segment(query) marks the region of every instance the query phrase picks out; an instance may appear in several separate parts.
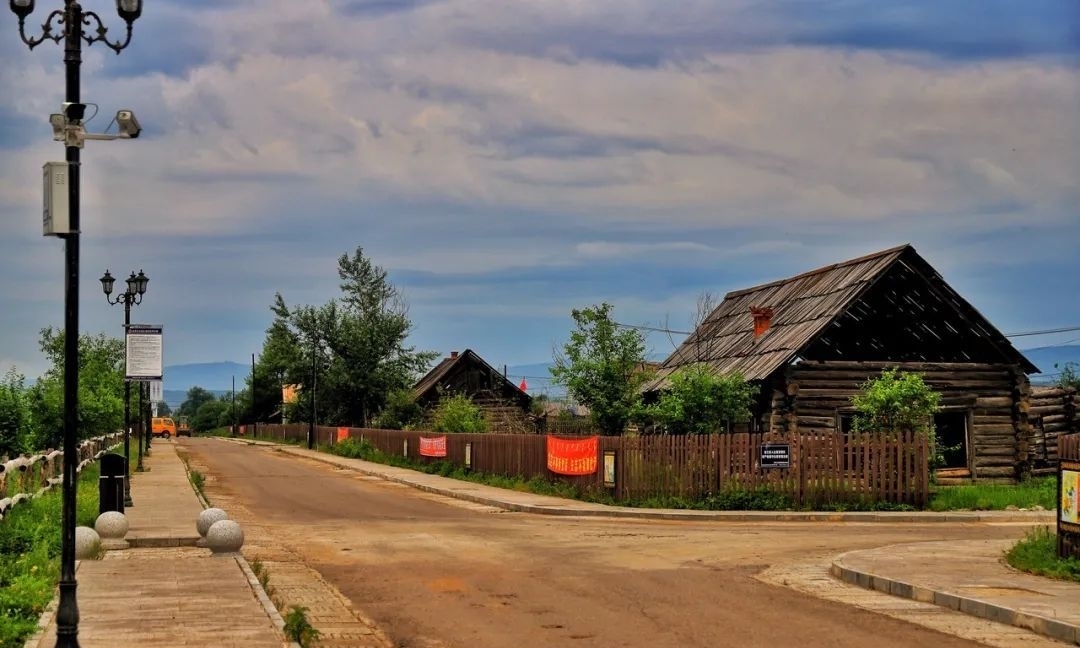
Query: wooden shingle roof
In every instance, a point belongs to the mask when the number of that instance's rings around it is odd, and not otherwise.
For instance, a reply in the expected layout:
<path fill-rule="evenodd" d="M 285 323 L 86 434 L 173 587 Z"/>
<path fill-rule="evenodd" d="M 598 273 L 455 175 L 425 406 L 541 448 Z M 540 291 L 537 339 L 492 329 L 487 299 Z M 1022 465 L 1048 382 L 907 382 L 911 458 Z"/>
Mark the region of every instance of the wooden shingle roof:
<path fill-rule="evenodd" d="M 789 278 L 729 293 L 699 327 L 665 360 L 654 379 L 642 390 L 651 391 L 666 388 L 668 376 L 677 368 L 698 362 L 707 363 L 714 374 L 740 373 L 747 380 L 763 380 L 792 360 L 813 342 L 895 264 L 901 261 L 917 266 L 923 277 L 933 275 L 928 282 L 949 308 L 963 312 L 961 316 L 971 323 L 973 334 L 983 336 L 1000 352 L 1003 360 L 1019 364 L 1029 371 L 1035 368 L 987 320 L 943 282 L 937 274 L 909 245 L 903 245 L 824 267 Z M 772 309 L 771 320 L 767 331 L 758 337 L 754 336 L 754 319 L 751 309 Z"/>

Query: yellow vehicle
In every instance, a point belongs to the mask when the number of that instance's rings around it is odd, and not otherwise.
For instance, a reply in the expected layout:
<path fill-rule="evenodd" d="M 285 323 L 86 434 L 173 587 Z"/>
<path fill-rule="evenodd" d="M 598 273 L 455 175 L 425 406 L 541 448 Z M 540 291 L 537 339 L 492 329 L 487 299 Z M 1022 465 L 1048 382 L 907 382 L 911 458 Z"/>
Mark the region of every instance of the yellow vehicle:
<path fill-rule="evenodd" d="M 187 417 L 179 417 L 177 424 L 177 430 L 176 432 L 177 436 L 185 436 L 192 437 L 192 432 Z"/>
<path fill-rule="evenodd" d="M 175 437 L 177 434 L 177 428 L 173 419 L 166 417 L 156 417 L 152 419 L 152 435 L 156 438 L 164 438 Z"/>

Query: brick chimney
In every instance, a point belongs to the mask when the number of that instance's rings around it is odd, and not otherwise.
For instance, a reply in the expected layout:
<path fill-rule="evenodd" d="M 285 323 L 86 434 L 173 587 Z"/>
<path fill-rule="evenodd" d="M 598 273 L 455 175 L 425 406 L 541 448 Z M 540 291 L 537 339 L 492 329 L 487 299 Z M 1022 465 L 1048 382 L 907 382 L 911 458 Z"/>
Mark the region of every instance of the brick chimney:
<path fill-rule="evenodd" d="M 450 358 L 453 359 L 457 358 L 458 356 L 458 352 L 456 351 L 451 351 L 450 354 Z"/>
<path fill-rule="evenodd" d="M 753 318 L 754 329 L 754 339 L 758 338 L 770 328 L 774 312 L 772 308 L 764 307 L 757 307 L 751 306 L 750 311 Z"/>

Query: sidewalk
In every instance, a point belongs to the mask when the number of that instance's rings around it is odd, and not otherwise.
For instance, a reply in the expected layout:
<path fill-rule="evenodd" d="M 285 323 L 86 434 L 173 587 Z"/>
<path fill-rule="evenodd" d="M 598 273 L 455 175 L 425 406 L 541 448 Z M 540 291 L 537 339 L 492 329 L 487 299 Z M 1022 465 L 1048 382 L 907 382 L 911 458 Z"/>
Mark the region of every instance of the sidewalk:
<path fill-rule="evenodd" d="M 1080 583 L 1053 580 L 1013 570 L 1003 560 L 1003 552 L 1012 545 L 1013 541 L 976 540 L 972 541 L 942 541 L 904 544 L 846 553 L 834 559 L 830 571 L 834 576 L 854 585 L 941 606 L 976 616 L 1020 627 L 1071 644 L 1080 644 Z"/>
<path fill-rule="evenodd" d="M 210 550 L 193 546 L 199 537 L 194 525 L 203 507 L 188 481 L 184 467 L 171 441 L 154 441 L 151 455 L 143 460 L 148 472 L 132 473 L 131 492 L 133 505 L 125 510 L 130 526 L 127 538 L 132 548 L 107 552 L 104 559 L 77 561 L 77 599 L 80 613 L 78 638 L 81 648 L 129 648 L 217 646 L 224 648 L 277 648 L 290 645 L 276 627 L 273 608 L 242 557 L 213 556 Z M 43 617 L 46 629 L 26 643 L 26 648 L 52 648 L 56 643 L 55 600 Z"/>
<path fill-rule="evenodd" d="M 1024 628 L 1060 641 L 1080 645 L 1080 583 L 1062 582 L 1016 571 L 1003 562 L 1003 553 L 1014 541 L 977 540 L 904 544 L 846 553 L 833 560 L 831 575 L 853 585 L 944 607 L 983 618 Z M 282 451 L 402 484 L 431 493 L 514 511 L 551 515 L 613 517 L 617 518 L 776 522 L 781 521 L 886 522 L 938 522 L 1054 524 L 1054 511 L 916 512 L 873 512 L 869 513 L 714 511 L 697 511 L 616 507 L 502 489 L 291 446 L 262 441 L 227 439 L 232 442 L 276 446 Z"/>

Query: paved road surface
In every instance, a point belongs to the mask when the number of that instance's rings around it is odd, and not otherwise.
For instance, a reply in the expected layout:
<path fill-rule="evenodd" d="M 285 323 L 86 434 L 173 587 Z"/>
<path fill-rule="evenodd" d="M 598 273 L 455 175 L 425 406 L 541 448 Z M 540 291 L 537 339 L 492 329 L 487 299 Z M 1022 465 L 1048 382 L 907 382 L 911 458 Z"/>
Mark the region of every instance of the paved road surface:
<path fill-rule="evenodd" d="M 423 647 L 526 648 L 551 646 L 680 648 L 785 646 L 854 648 L 899 646 L 972 647 L 980 644 L 892 618 L 764 583 L 752 577 L 767 566 L 900 542 L 962 538 L 1006 538 L 1022 536 L 1022 525 L 953 524 L 717 523 L 557 518 L 505 512 L 428 494 L 266 448 L 198 438 L 181 441 L 195 465 L 208 472 L 207 492 L 212 502 L 302 558 L 379 625 L 398 646 Z"/>

